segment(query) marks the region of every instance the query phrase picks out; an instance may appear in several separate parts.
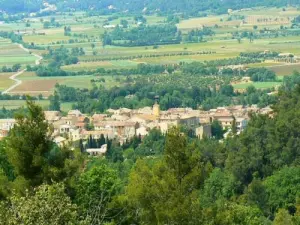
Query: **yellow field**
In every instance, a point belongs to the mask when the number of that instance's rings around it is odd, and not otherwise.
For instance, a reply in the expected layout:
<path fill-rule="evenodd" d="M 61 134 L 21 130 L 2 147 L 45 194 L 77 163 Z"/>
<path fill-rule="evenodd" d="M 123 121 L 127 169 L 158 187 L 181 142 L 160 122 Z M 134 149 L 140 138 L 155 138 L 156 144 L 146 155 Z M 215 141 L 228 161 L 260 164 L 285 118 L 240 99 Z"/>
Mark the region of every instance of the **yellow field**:
<path fill-rule="evenodd" d="M 14 74 L 15 73 L 0 73 L 0 91 L 6 90 L 7 89 L 12 85 L 14 84 L 14 81 L 13 81 L 8 78 Z"/>

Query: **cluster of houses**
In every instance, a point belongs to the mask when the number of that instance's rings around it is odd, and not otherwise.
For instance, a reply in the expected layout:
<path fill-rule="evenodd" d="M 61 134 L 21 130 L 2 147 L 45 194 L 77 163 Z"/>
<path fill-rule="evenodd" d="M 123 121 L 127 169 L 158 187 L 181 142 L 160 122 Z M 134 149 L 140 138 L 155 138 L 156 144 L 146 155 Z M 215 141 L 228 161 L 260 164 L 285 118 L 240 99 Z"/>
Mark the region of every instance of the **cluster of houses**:
<path fill-rule="evenodd" d="M 234 124 L 238 133 L 242 132 L 246 128 L 249 117 L 249 112 L 267 114 L 272 113 L 272 109 L 268 107 L 261 109 L 254 105 L 246 107 L 242 106 L 221 107 L 208 111 L 196 110 L 189 108 L 173 108 L 166 111 L 161 111 L 158 103 L 155 103 L 153 107 L 148 107 L 137 109 L 133 109 L 121 108 L 116 110 L 112 109 L 107 110 L 107 114 L 95 114 L 91 116 L 83 114 L 78 110 L 70 110 L 66 116 L 57 111 L 45 111 L 45 119 L 52 125 L 54 142 L 59 145 L 63 145 L 71 141 L 87 140 L 89 138 L 98 139 L 102 136 L 109 139 L 118 140 L 121 144 L 135 136 L 145 137 L 151 129 L 159 129 L 162 133 L 166 133 L 168 129 L 174 126 L 183 126 L 192 131 L 200 139 L 212 136 L 211 123 L 215 120 L 219 121 L 224 129 L 230 130 Z M 2 119 L 0 122 L 0 138 L 6 137 L 16 122 L 14 119 Z M 99 153 L 103 154 L 106 149 L 106 145 L 101 148 L 94 151 L 89 149 L 91 154 Z"/>

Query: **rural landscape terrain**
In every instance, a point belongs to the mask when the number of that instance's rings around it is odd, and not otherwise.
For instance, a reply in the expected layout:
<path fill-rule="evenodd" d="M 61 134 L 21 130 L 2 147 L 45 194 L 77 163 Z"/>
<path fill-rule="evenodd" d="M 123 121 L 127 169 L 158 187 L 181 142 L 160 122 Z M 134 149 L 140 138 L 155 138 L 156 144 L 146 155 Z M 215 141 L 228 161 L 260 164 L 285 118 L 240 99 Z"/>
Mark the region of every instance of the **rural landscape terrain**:
<path fill-rule="evenodd" d="M 101 85 L 108 89 L 124 85 L 124 79 L 134 82 L 147 76 L 164 76 L 165 70 L 154 68 L 155 66 L 172 67 L 176 66 L 171 73 L 179 76 L 183 73 L 180 65 L 194 64 L 199 67 L 206 64 L 218 71 L 210 74 L 203 74 L 201 78 L 205 80 L 204 76 L 216 76 L 222 69 L 232 70 L 225 80 L 222 76 L 217 77 L 225 84 L 232 84 L 236 92 L 244 92 L 249 85 L 259 89 L 278 89 L 285 77 L 300 69 L 300 62 L 296 55 L 300 55 L 299 26 L 299 19 L 300 13 L 296 7 L 291 6 L 283 8 L 265 8 L 233 10 L 224 14 L 217 15 L 206 13 L 204 17 L 184 18 L 181 14 L 169 16 L 147 15 L 136 16 L 116 15 L 112 16 L 94 15 L 84 12 L 62 12 L 46 16 L 34 17 L 34 13 L 28 17 L 0 24 L 1 35 L 0 64 L 2 68 L 0 87 L 3 94 L 20 95 L 43 96 L 40 105 L 47 106 L 47 98 L 54 93 L 56 84 L 77 88 L 89 88 Z M 122 33 L 133 33 L 131 39 L 136 38 L 134 32 L 143 32 L 145 36 L 151 31 L 148 27 L 164 30 L 162 35 L 170 35 L 169 40 L 161 40 L 160 35 L 153 33 L 153 39 L 149 40 L 145 37 L 144 43 L 138 43 L 134 40 L 123 40 Z M 271 79 L 249 80 L 242 78 L 250 76 L 243 71 L 250 68 L 264 68 L 275 73 L 276 77 Z M 64 72 L 48 75 L 41 75 L 38 69 L 48 69 L 49 65 L 56 69 L 53 60 L 59 61 L 59 70 Z M 0 103 L 9 109 L 21 106 L 25 102 L 18 99 Z M 76 58 L 74 62 L 60 62 L 62 59 L 52 59 L 59 54 L 71 55 Z M 6 72 L 4 67 L 11 68 L 15 65 L 19 65 L 18 71 Z M 137 70 L 143 65 L 149 66 L 148 71 L 139 72 L 130 70 Z M 191 80 L 198 74 L 189 74 L 187 81 Z M 71 104 L 65 103 L 63 107 L 70 110 Z M 33 67 L 39 65 L 29 71 L 27 66 Z M 169 34 L 169 28 L 174 30 Z"/>
<path fill-rule="evenodd" d="M 98 225 L 198 225 L 300 225 L 300 220 L 300 50 L 300 0 L 294 0 L 116 0 L 47 0 L 0 0 L 0 224 Z"/>

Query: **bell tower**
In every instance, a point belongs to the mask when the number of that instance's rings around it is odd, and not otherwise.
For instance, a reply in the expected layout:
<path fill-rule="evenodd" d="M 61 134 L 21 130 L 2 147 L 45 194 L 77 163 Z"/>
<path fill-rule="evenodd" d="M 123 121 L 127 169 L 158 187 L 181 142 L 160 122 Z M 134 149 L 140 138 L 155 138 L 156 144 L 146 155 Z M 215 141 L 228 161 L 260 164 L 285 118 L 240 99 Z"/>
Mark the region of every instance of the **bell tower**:
<path fill-rule="evenodd" d="M 159 96 L 155 96 L 155 104 L 153 106 L 153 115 L 158 119 L 160 116 L 160 109 L 159 100 Z"/>

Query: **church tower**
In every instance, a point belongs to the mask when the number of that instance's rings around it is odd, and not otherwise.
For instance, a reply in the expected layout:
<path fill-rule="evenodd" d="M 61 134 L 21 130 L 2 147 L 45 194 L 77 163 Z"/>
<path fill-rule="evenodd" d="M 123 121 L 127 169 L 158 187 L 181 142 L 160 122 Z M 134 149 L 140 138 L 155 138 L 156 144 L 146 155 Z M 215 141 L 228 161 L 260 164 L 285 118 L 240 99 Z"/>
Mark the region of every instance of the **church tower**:
<path fill-rule="evenodd" d="M 153 106 L 153 115 L 158 119 L 160 116 L 160 106 L 158 102 L 159 98 L 159 96 L 155 96 L 155 104 Z"/>

